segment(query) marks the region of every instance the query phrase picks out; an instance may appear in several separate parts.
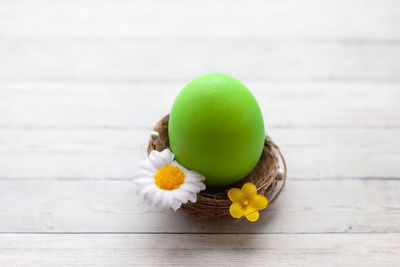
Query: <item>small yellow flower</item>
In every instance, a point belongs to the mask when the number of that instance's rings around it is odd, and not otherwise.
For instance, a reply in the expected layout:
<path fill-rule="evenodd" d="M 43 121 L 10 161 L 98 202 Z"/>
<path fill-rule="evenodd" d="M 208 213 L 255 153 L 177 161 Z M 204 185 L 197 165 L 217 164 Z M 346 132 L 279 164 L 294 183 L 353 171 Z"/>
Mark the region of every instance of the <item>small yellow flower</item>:
<path fill-rule="evenodd" d="M 235 218 L 240 218 L 244 215 L 249 221 L 253 222 L 257 221 L 259 217 L 259 213 L 258 211 L 263 209 L 268 206 L 268 201 L 266 197 L 262 195 L 258 195 L 256 186 L 252 183 L 245 183 L 241 189 L 237 188 L 232 188 L 228 191 L 228 195 L 229 199 L 233 202 L 229 209 L 231 216 Z"/>

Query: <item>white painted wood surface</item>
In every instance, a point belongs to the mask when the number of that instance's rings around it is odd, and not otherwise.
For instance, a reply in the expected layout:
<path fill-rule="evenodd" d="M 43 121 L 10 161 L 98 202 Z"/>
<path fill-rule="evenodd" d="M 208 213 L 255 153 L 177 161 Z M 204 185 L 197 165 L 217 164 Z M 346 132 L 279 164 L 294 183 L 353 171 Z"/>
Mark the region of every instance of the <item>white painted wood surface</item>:
<path fill-rule="evenodd" d="M 291 180 L 282 199 L 263 213 L 258 222 L 250 224 L 245 220 L 234 223 L 231 217 L 217 221 L 196 221 L 191 217 L 182 213 L 176 214 L 172 211 L 158 212 L 150 209 L 142 203 L 141 199 L 135 196 L 133 184 L 130 180 L 117 181 L 112 179 L 83 181 L 84 180 L 16 180 L 2 181 L 0 211 L 2 215 L 2 231 L 9 232 L 134 232 L 213 233 L 227 232 L 231 233 L 324 233 L 328 232 L 343 233 L 367 233 L 371 232 L 388 233 L 400 232 L 400 214 L 398 204 L 400 200 L 400 186 L 398 181 L 389 179 L 313 180 Z"/>
<path fill-rule="evenodd" d="M 0 250 L 0 255 L 6 263 L 26 266 L 26 262 L 36 266 L 47 265 L 51 266 L 58 265 L 66 266 L 75 265 L 108 265 L 124 266 L 141 265 L 150 266 L 175 264 L 181 266 L 258 266 L 279 265 L 352 266 L 373 266 L 375 262 L 382 266 L 397 266 L 400 255 L 400 234 L 363 234 L 359 235 L 349 234 L 281 234 L 271 235 L 249 234 L 237 235 L 229 234 L 217 235 L 197 234 L 193 235 L 177 234 L 163 234 L 156 237 L 152 234 L 105 234 L 101 235 L 85 234 L 76 235 L 64 234 L 51 235 L 47 234 L 30 234 L 10 235 L 6 234 L 0 240 L 0 246 L 8 249 Z"/>
<path fill-rule="evenodd" d="M 400 2 L 395 0 L 304 0 L 200 1 L 56 0 L 16 1 L 0 0 L 0 266 L 143 265 L 216 266 L 337 265 L 398 266 L 400 261 Z M 213 71 L 226 72 L 239 78 L 251 89 L 261 105 L 268 134 L 278 143 L 287 159 L 289 170 L 287 187 L 278 201 L 267 209 L 256 223 L 234 222 L 229 218 L 213 221 L 198 221 L 180 212 L 156 212 L 148 209 L 134 193 L 132 182 L 136 169 L 135 163 L 144 157 L 148 134 L 155 122 L 168 112 L 176 95 L 185 84 L 197 75 Z"/>
<path fill-rule="evenodd" d="M 145 158 L 149 132 L 152 128 L 136 129 L 65 129 L 61 128 L 53 129 L 33 129 L 29 128 L 13 129 L 0 129 L 0 178 L 13 179 L 49 179 L 53 178 L 62 179 L 128 179 L 133 177 L 136 172 L 137 168 L 135 163 Z M 400 129 L 384 128 L 351 129 L 317 128 L 269 128 L 268 132 L 281 147 L 289 166 L 289 173 L 292 178 L 310 179 L 382 178 L 397 178 L 400 170 L 400 139 Z"/>
<path fill-rule="evenodd" d="M 123 130 L 127 128 L 134 129 L 151 129 L 156 121 L 168 113 L 176 96 L 188 81 L 176 82 L 115 83 L 101 82 L 67 82 L 63 81 L 51 82 L 0 82 L 0 129 L 16 128 L 43 129 L 61 129 L 66 130 L 75 129 L 102 128 Z M 400 97 L 399 84 L 386 82 L 382 83 L 356 82 L 270 82 L 254 82 L 243 80 L 252 91 L 261 104 L 267 129 L 276 128 L 385 128 L 400 127 L 399 101 Z M 25 112 L 30 110 L 35 112 Z"/>

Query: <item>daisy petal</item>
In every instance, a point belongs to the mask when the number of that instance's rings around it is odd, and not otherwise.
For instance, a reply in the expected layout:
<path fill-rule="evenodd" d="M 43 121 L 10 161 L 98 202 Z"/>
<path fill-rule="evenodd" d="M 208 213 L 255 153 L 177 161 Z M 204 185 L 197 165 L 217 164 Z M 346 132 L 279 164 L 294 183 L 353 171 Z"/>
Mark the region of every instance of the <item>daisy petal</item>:
<path fill-rule="evenodd" d="M 190 202 L 195 203 L 197 200 L 197 194 L 192 192 L 188 192 L 188 197 L 190 198 L 188 198 Z"/>
<path fill-rule="evenodd" d="M 161 211 L 165 210 L 165 209 L 162 202 L 160 202 L 162 201 L 158 202 L 152 205 L 156 210 Z"/>
<path fill-rule="evenodd" d="M 198 184 L 200 191 L 201 191 L 206 189 L 206 185 L 204 183 L 200 183 Z"/>
<path fill-rule="evenodd" d="M 201 182 L 190 180 L 189 180 L 185 178 L 185 184 L 193 188 L 194 192 L 198 193 L 200 191 L 205 189 L 205 184 Z"/>
<path fill-rule="evenodd" d="M 202 182 L 206 179 L 202 175 L 194 171 L 188 170 L 174 161 L 174 155 L 168 148 L 160 152 L 154 150 L 150 152 L 148 159 L 139 163 L 139 167 L 138 174 L 135 176 L 134 183 L 137 187 L 138 194 L 143 196 L 146 202 L 160 209 L 168 209 L 172 208 L 175 211 L 181 207 L 182 203 L 187 203 L 188 201 L 195 202 L 197 201 L 197 193 L 206 188 L 205 184 Z M 168 165 L 174 165 L 180 169 L 185 175 L 181 182 L 184 182 L 181 184 L 177 184 L 177 189 L 171 189 L 168 187 L 159 187 L 155 184 L 156 182 L 154 176 L 159 170 Z M 169 179 L 168 176 L 158 178 Z"/>
<path fill-rule="evenodd" d="M 186 191 L 178 189 L 172 191 L 174 195 L 174 199 L 186 204 L 188 201 L 188 195 Z"/>
<path fill-rule="evenodd" d="M 205 177 L 198 173 L 194 171 L 187 170 L 184 172 L 188 175 L 186 176 L 189 176 L 193 178 L 200 181 L 204 181 L 205 179 Z"/>
<path fill-rule="evenodd" d="M 191 175 L 189 175 L 185 173 L 185 181 L 197 183 L 203 183 L 203 180 Z"/>
<path fill-rule="evenodd" d="M 145 170 L 149 172 L 154 174 L 155 172 L 156 174 L 157 170 L 149 161 L 150 160 L 144 160 L 140 162 L 139 161 L 138 166 L 140 170 Z"/>
<path fill-rule="evenodd" d="M 191 183 L 197 188 L 196 193 L 199 193 L 201 191 L 206 189 L 206 188 L 205 184 L 200 182 L 195 182 L 197 183 Z"/>
<path fill-rule="evenodd" d="M 161 190 L 155 190 L 151 193 L 153 193 L 152 197 L 149 199 L 152 203 L 153 205 L 157 205 L 161 203 L 162 198 L 162 194 Z"/>
<path fill-rule="evenodd" d="M 135 177 L 135 178 L 138 177 L 148 176 L 153 177 L 156 172 L 155 171 L 153 172 L 150 171 L 145 169 L 140 168 L 138 171 L 136 176 Z"/>
<path fill-rule="evenodd" d="M 136 178 L 134 179 L 134 183 L 137 185 L 154 184 L 154 178 L 150 177 L 139 177 L 141 178 Z"/>
<path fill-rule="evenodd" d="M 160 152 L 154 150 L 152 151 L 151 151 L 148 159 L 150 163 L 154 166 L 154 168 L 158 170 L 159 169 L 164 168 L 162 167 L 166 166 L 163 161 L 163 159 L 160 155 Z"/>
<path fill-rule="evenodd" d="M 181 206 L 181 202 L 177 200 L 174 200 L 171 206 L 174 211 L 177 211 Z"/>
<path fill-rule="evenodd" d="M 163 160 L 165 165 L 168 165 L 172 164 L 172 163 L 174 159 L 174 154 L 168 149 L 164 149 L 159 155 L 162 160 Z"/>
<path fill-rule="evenodd" d="M 139 187 L 138 186 L 137 193 L 139 195 L 144 195 L 148 193 L 152 190 L 155 189 L 155 185 L 153 184 L 146 184 L 148 185 L 143 185 Z"/>
<path fill-rule="evenodd" d="M 173 195 L 169 193 L 171 193 L 171 191 L 163 190 L 162 192 L 161 203 L 164 209 L 168 209 L 171 208 L 172 203 L 173 201 Z"/>
<path fill-rule="evenodd" d="M 153 197 L 156 190 L 157 189 L 153 188 L 152 189 L 143 194 L 144 201 L 148 204 L 152 206 L 156 205 L 153 202 Z"/>
<path fill-rule="evenodd" d="M 189 192 L 196 193 L 200 191 L 199 188 L 195 185 L 191 183 L 183 183 L 185 184 L 181 185 L 181 188 L 187 190 Z"/>
<path fill-rule="evenodd" d="M 182 169 L 185 173 L 186 174 L 187 174 L 191 171 L 189 170 L 182 165 L 178 163 L 178 162 L 174 160 L 171 164 L 172 165 L 176 166 Z"/>

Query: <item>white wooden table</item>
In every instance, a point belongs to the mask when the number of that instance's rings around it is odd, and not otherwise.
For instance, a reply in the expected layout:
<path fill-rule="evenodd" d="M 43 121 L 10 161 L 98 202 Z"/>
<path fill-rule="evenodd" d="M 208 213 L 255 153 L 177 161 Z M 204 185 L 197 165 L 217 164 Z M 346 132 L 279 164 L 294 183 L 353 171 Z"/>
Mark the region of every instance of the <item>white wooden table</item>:
<path fill-rule="evenodd" d="M 369 265 L 400 265 L 400 0 L 299 0 L 203 1 L 58 0 L 52 1 L 0 0 L 0 266 L 136 265 L 239 266 L 271 266 L 285 264 L 328 266 Z M 198 75 L 214 71 L 228 73 L 243 81 L 253 92 L 262 107 L 268 134 L 279 144 L 288 162 L 289 173 L 287 187 L 276 204 L 270 206 L 257 223 L 248 223 L 244 220 L 234 224 L 230 218 L 214 221 L 198 221 L 180 212 L 154 212 L 148 209 L 134 193 L 132 179 L 136 171 L 135 163 L 144 157 L 148 135 L 154 124 L 169 111 L 176 95 L 187 82 Z"/>

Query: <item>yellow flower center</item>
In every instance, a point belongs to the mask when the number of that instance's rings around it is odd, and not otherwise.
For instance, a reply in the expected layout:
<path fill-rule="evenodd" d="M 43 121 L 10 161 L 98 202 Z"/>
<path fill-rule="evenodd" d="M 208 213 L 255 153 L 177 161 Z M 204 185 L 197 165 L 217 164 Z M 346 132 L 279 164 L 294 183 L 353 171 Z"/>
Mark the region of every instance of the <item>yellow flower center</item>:
<path fill-rule="evenodd" d="M 249 202 L 246 198 L 241 204 L 242 208 L 245 209 L 248 207 L 249 203 Z"/>
<path fill-rule="evenodd" d="M 161 189 L 166 190 L 173 190 L 179 188 L 184 182 L 185 177 L 185 173 L 181 169 L 176 166 L 172 165 L 168 165 L 164 167 L 158 170 L 158 171 L 154 176 L 155 182 L 157 186 Z"/>

